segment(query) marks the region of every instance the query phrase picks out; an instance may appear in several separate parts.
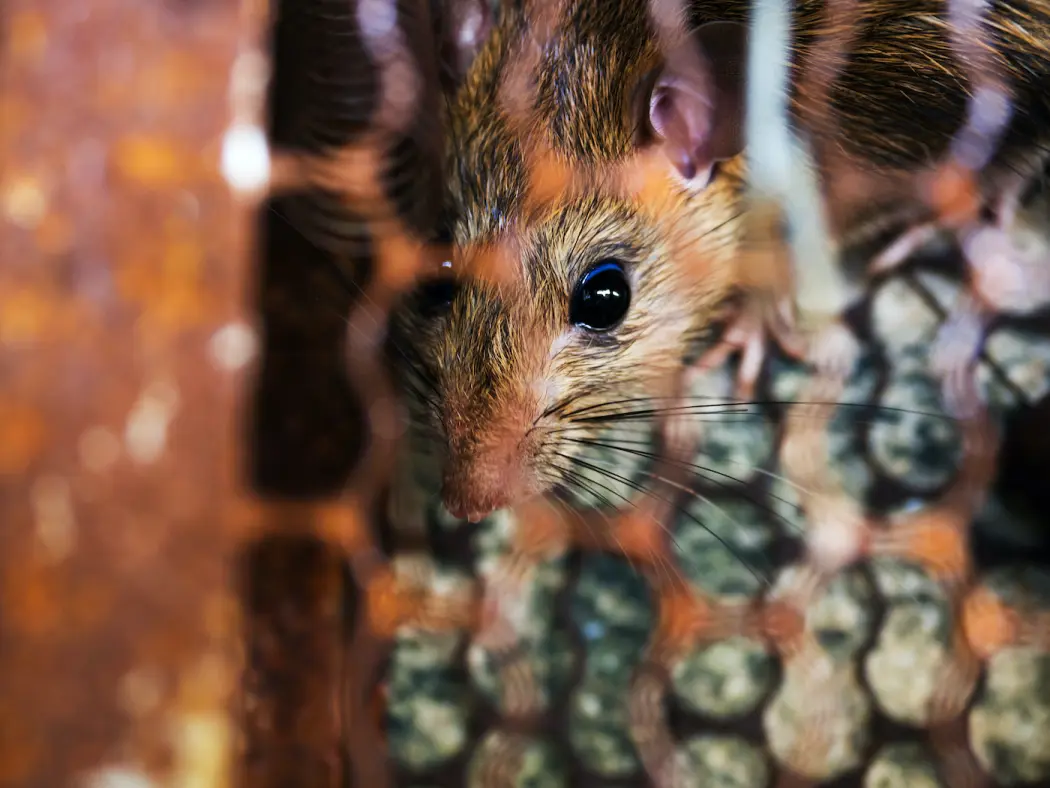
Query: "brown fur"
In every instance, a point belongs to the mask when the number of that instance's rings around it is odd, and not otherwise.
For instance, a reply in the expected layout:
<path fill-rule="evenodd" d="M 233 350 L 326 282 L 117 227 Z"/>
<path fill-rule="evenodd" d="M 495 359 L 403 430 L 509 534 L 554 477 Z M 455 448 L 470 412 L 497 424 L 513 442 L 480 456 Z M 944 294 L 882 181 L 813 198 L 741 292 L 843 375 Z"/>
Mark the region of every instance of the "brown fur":
<path fill-rule="evenodd" d="M 477 249 L 503 244 L 520 271 L 517 291 L 482 281 L 465 283 L 446 316 L 427 320 L 407 308 L 397 317 L 398 332 L 416 347 L 431 391 L 427 403 L 416 401 L 417 417 L 433 424 L 446 446 L 446 498 L 466 511 L 486 511 L 543 491 L 560 481 L 558 454 L 578 455 L 578 448 L 564 440 L 562 412 L 612 400 L 666 395 L 685 358 L 710 325 L 714 307 L 734 286 L 743 164 L 738 158 L 722 168 L 712 184 L 696 195 L 677 191 L 661 217 L 616 190 L 598 188 L 537 207 L 526 200 L 534 151 L 549 150 L 581 169 L 620 164 L 631 154 L 637 130 L 632 112 L 634 89 L 658 60 L 644 0 L 566 0 L 548 46 L 536 48 L 527 14 L 517 3 L 506 3 L 495 30 L 447 108 L 451 150 L 448 181 L 457 266 L 463 267 Z M 951 52 L 941 0 L 862 0 L 861 24 L 844 72 L 831 94 L 842 147 L 852 156 L 880 170 L 902 170 L 934 161 L 959 125 L 965 105 L 965 85 Z M 1047 5 L 998 1 L 991 22 L 1002 39 L 1005 67 L 1015 82 L 1018 110 L 1000 162 L 1008 166 L 1021 141 L 1038 140 L 1050 121 L 1046 55 L 1050 34 Z M 632 279 L 632 303 L 624 325 L 608 335 L 592 336 L 569 328 L 568 301 L 581 272 L 605 256 L 624 261 Z M 795 10 L 796 69 L 802 67 L 820 29 L 822 5 L 815 0 L 800 0 Z M 692 22 L 745 19 L 747 5 L 739 0 L 694 2 Z M 504 98 L 508 79 L 521 64 L 539 64 L 538 72 L 514 83 L 531 89 L 531 99 L 510 112 Z M 688 276 L 676 262 L 685 248 L 705 261 L 704 276 Z M 576 425 L 577 436 L 594 433 Z"/>

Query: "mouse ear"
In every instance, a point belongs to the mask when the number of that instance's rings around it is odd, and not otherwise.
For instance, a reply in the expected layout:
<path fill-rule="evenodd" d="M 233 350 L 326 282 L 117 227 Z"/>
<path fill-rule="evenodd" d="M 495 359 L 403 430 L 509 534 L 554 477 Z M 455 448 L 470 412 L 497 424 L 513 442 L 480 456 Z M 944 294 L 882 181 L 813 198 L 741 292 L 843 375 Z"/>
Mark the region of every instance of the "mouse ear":
<path fill-rule="evenodd" d="M 736 156 L 743 148 L 744 69 L 747 52 L 747 30 L 744 24 L 728 22 L 712 22 L 699 27 L 673 51 L 667 53 L 664 63 L 650 83 L 648 102 L 642 109 L 651 139 L 662 146 L 670 162 L 689 185 L 700 189 L 708 184 L 715 162 Z"/>
<path fill-rule="evenodd" d="M 444 80 L 448 89 L 455 90 L 463 80 L 475 57 L 485 42 L 493 26 L 493 12 L 490 0 L 446 0 L 438 4 L 437 17 Z"/>

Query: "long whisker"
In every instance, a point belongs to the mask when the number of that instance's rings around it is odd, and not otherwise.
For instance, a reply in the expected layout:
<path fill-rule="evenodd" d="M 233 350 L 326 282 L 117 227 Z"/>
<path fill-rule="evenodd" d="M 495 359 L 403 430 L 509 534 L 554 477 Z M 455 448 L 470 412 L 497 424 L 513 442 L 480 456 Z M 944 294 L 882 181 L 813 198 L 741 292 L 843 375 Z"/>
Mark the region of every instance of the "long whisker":
<path fill-rule="evenodd" d="M 734 518 L 723 508 L 708 497 L 690 488 L 662 475 L 651 472 L 643 471 L 644 475 L 648 478 L 668 485 L 690 497 L 707 504 L 722 515 L 730 523 L 735 526 L 740 526 L 739 521 Z M 726 541 L 684 508 L 675 506 L 677 510 L 694 522 L 698 524 L 715 539 L 737 560 L 745 567 L 751 575 L 763 585 L 767 587 L 771 586 L 771 581 L 764 573 L 760 574 L 756 567 L 739 555 L 735 549 Z"/>
<path fill-rule="evenodd" d="M 637 509 L 637 504 L 632 500 L 602 482 L 584 477 L 580 474 L 553 463 L 552 464 L 568 477 L 574 480 L 577 485 L 583 490 L 596 498 L 607 507 L 613 509 L 619 509 L 605 496 L 600 494 L 593 490 L 594 485 L 601 487 L 619 498 L 632 508 Z M 677 573 L 677 569 L 668 557 L 656 554 L 654 566 L 661 568 L 665 571 L 667 578 L 673 582 Z M 608 535 L 620 549 L 622 554 L 627 555 L 628 551 L 616 535 L 610 519 L 604 512 L 599 510 L 598 512 L 610 527 Z M 674 535 L 664 529 L 673 545 L 679 546 Z M 565 455 L 556 455 L 573 462 L 572 458 Z M 577 516 L 586 523 L 586 519 L 577 511 Z M 587 528 L 594 534 L 588 523 Z"/>
<path fill-rule="evenodd" d="M 751 411 L 725 411 L 705 413 L 702 411 L 683 409 L 657 409 L 626 411 L 571 420 L 571 424 L 586 425 L 637 421 L 651 421 L 665 415 L 670 415 L 675 412 L 679 413 L 721 417 L 760 416 L 760 413 Z M 743 419 L 722 418 L 723 422 L 743 421 Z M 705 421 L 715 421 L 712 417 Z"/>
<path fill-rule="evenodd" d="M 576 394 L 572 394 L 555 403 L 549 407 L 542 413 L 537 421 L 551 416 L 559 413 L 564 419 L 564 409 L 570 406 L 573 402 L 578 400 L 580 395 Z"/>
<path fill-rule="evenodd" d="M 639 484 L 609 470 L 568 455 L 560 454 L 558 455 L 580 466 L 619 482 L 636 491 L 668 505 L 676 511 L 699 525 L 724 547 L 762 584 L 768 586 L 769 579 L 759 574 L 755 568 L 735 551 L 727 542 L 702 523 L 697 517 L 670 499 L 661 496 Z M 650 477 L 668 484 L 703 500 L 706 499 L 671 480 L 649 474 Z M 675 536 L 665 524 L 658 523 L 662 531 L 667 534 L 675 546 L 679 546 Z M 731 522 L 736 522 L 713 502 L 708 501 L 712 507 L 719 511 Z"/>
<path fill-rule="evenodd" d="M 811 488 L 801 485 L 787 477 L 743 461 L 726 458 L 724 462 L 745 467 L 752 471 L 774 480 L 782 482 L 807 495 L 816 494 Z M 599 443 L 593 444 L 604 448 L 617 449 L 619 445 L 626 446 L 653 446 L 653 440 L 624 440 L 617 438 L 618 445 Z M 695 470 L 719 475 L 736 482 L 741 481 L 732 476 L 703 465 L 695 464 L 691 465 L 682 461 L 677 461 L 682 465 L 687 466 Z M 594 443 L 589 439 L 565 438 L 570 441 L 578 443 Z M 653 459 L 665 459 L 660 454 L 653 453 L 641 455 Z M 772 498 L 793 507 L 791 502 L 771 494 Z M 702 455 L 703 449 L 701 445 L 697 453 Z"/>
<path fill-rule="evenodd" d="M 727 481 L 703 477 L 705 481 L 718 485 L 722 489 L 731 489 L 730 482 L 740 483 L 740 480 L 727 473 L 715 469 L 681 460 L 675 460 L 663 456 L 659 453 L 632 449 L 608 443 L 592 440 L 567 438 L 569 442 L 595 447 L 619 451 L 635 456 L 653 460 L 664 460 L 670 462 L 676 467 L 711 474 L 722 477 Z M 751 500 L 754 505 L 774 517 L 782 521 L 790 530 L 801 533 L 800 529 L 770 507 L 757 501 Z M 770 497 L 783 503 L 788 506 L 794 505 L 779 496 L 770 493 Z M 789 480 L 781 480 L 798 487 Z M 762 470 L 751 466 L 747 466 L 753 470 Z M 736 462 L 744 466 L 745 463 Z"/>
<path fill-rule="evenodd" d="M 617 508 L 607 497 L 595 491 L 591 485 L 595 484 L 606 489 L 624 500 L 628 505 L 637 508 L 635 504 L 607 486 L 593 480 L 589 480 L 574 472 L 554 464 L 568 478 L 572 479 L 578 487 L 594 497 L 605 506 L 611 509 Z M 609 527 L 606 532 L 619 549 L 621 554 L 625 557 L 633 569 L 637 570 L 628 551 L 616 535 L 610 517 L 602 510 L 598 508 L 597 513 L 604 519 Z M 594 531 L 587 519 L 574 507 L 568 502 L 559 501 L 563 509 L 571 513 L 594 535 Z M 664 569 L 668 574 L 671 579 L 674 567 L 665 557 L 657 554 L 654 566 Z"/>
<path fill-rule="evenodd" d="M 582 421 L 587 420 L 578 418 L 582 414 L 588 413 L 592 414 L 597 411 L 617 405 L 628 405 L 646 402 L 654 402 L 662 400 L 671 401 L 680 401 L 685 398 L 669 397 L 639 397 L 611 401 L 591 405 L 563 415 L 563 419 Z M 747 407 L 753 403 L 727 403 L 717 400 L 707 405 L 683 405 L 662 409 L 666 411 L 691 407 L 695 408 L 708 407 L 712 408 Z"/>
<path fill-rule="evenodd" d="M 651 418 L 657 416 L 678 413 L 696 413 L 709 416 L 726 415 L 760 415 L 763 411 L 751 409 L 766 406 L 820 406 L 830 408 L 842 408 L 874 411 L 878 413 L 893 413 L 922 416 L 954 422 L 958 419 L 946 413 L 942 413 L 869 403 L 830 402 L 795 400 L 757 400 L 744 402 L 697 404 L 688 404 L 666 407 L 652 407 L 645 409 L 618 411 L 605 415 L 592 415 L 582 418 L 573 418 L 565 417 L 565 421 L 584 424 L 612 421 Z M 635 402 L 651 401 L 651 398 L 638 398 Z M 799 418 L 796 413 L 789 418 Z"/>

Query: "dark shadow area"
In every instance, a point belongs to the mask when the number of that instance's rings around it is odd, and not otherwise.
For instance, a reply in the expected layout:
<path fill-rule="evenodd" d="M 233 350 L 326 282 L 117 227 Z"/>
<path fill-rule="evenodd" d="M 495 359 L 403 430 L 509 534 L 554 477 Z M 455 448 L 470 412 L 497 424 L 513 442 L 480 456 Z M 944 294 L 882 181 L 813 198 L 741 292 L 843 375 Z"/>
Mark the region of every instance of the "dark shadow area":
<path fill-rule="evenodd" d="M 256 291 L 257 307 L 262 317 L 265 338 L 263 359 L 250 423 L 252 486 L 265 497 L 322 497 L 338 492 L 363 447 L 363 423 L 345 369 L 344 357 L 346 320 L 352 304 L 353 262 L 342 268 L 331 255 L 309 241 L 288 211 L 289 202 L 303 199 L 297 196 L 269 201 L 259 218 L 263 258 Z M 271 84 L 270 122 L 273 145 L 309 150 L 311 138 L 304 128 L 303 117 L 312 99 L 311 74 L 322 70 L 323 43 L 310 38 L 308 3 L 280 3 L 274 37 L 274 77 Z M 347 128 L 331 134 L 331 141 L 348 142 L 356 128 Z"/>
<path fill-rule="evenodd" d="M 1050 397 L 1034 406 L 1021 409 L 1007 420 L 995 488 L 995 493 L 1010 513 L 1033 524 L 1032 547 L 1014 546 L 979 530 L 975 533 L 974 546 L 975 557 L 981 567 L 990 567 L 1024 562 L 1050 568 Z"/>
<path fill-rule="evenodd" d="M 366 447 L 368 425 L 347 368 L 346 345 L 347 318 L 369 284 L 373 265 L 369 232 L 332 194 L 310 193 L 269 200 L 258 217 L 260 260 L 253 301 L 264 332 L 262 354 L 246 423 L 249 484 L 257 496 L 270 501 L 318 501 L 339 496 Z M 241 589 L 249 630 L 246 720 L 249 784 L 260 786 L 352 784 L 343 734 L 348 672 L 354 670 L 354 649 L 348 647 L 358 628 L 355 612 L 360 606 L 360 590 L 340 549 L 308 534 L 310 524 L 290 515 L 265 537 L 245 549 L 241 565 Z M 377 99 L 377 79 L 355 19 L 356 3 L 345 0 L 277 0 L 272 44 L 274 56 L 269 101 L 269 136 L 275 147 L 318 153 L 359 141 L 369 129 Z M 425 100 L 414 125 L 389 155 L 388 192 L 407 224 L 425 236 L 434 220 L 440 176 L 435 117 L 437 93 L 422 86 Z M 406 16 L 402 21 L 412 47 L 426 59 L 431 47 L 431 27 Z M 421 4 L 404 2 L 404 9 Z"/>
<path fill-rule="evenodd" d="M 263 351 L 248 418 L 249 468 L 252 489 L 264 499 L 318 499 L 337 495 L 363 449 L 364 423 L 344 366 L 346 317 L 352 305 L 351 272 L 338 267 L 333 257 L 309 241 L 287 212 L 288 198 L 268 201 L 258 216 L 260 261 L 254 299 L 263 328 Z M 287 522 L 286 533 L 272 533 L 244 550 L 242 592 L 248 625 L 246 695 L 247 770 L 250 784 L 262 786 L 332 785 L 345 780 L 348 771 L 341 746 L 338 701 L 345 633 L 357 604 L 358 592 L 337 549 L 302 533 L 307 523 Z M 300 119 L 311 98 L 310 75 L 324 51 L 309 39 L 310 3 L 278 2 L 274 39 L 274 68 L 270 91 L 270 134 L 275 146 L 309 148 Z M 334 137 L 346 140 L 354 129 L 346 128 Z"/>

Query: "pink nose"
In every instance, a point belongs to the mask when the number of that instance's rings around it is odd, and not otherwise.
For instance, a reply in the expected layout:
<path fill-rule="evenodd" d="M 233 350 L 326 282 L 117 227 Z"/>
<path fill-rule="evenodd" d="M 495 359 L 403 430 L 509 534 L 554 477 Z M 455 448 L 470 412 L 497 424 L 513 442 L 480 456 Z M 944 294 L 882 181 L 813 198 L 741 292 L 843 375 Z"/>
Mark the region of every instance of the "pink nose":
<path fill-rule="evenodd" d="M 495 509 L 484 510 L 480 509 L 476 510 L 470 510 L 466 509 L 461 506 L 446 506 L 452 516 L 458 519 L 465 520 L 471 523 L 478 523 L 492 512 Z"/>
<path fill-rule="evenodd" d="M 454 517 L 476 523 L 489 515 L 493 512 L 508 505 L 510 501 L 509 496 L 473 487 L 467 479 L 465 483 L 451 483 L 446 479 L 442 494 L 443 501 L 450 514 Z"/>
<path fill-rule="evenodd" d="M 442 496 L 444 505 L 453 516 L 476 523 L 496 510 L 509 506 L 513 502 L 517 479 L 516 465 L 490 455 L 479 457 L 475 456 L 463 461 L 457 462 L 455 457 L 446 467 L 443 481 Z"/>
<path fill-rule="evenodd" d="M 524 431 L 519 423 L 522 419 L 477 412 L 466 405 L 451 408 L 446 424 L 447 444 L 442 487 L 442 500 L 447 510 L 455 517 L 477 522 L 497 510 L 508 507 L 518 500 L 523 489 L 524 476 L 523 458 L 528 448 L 523 443 Z M 483 419 L 489 423 L 480 435 L 478 423 Z"/>

